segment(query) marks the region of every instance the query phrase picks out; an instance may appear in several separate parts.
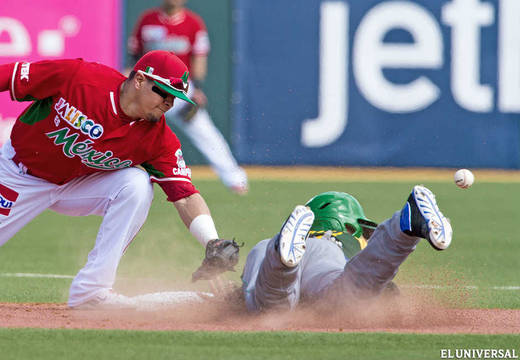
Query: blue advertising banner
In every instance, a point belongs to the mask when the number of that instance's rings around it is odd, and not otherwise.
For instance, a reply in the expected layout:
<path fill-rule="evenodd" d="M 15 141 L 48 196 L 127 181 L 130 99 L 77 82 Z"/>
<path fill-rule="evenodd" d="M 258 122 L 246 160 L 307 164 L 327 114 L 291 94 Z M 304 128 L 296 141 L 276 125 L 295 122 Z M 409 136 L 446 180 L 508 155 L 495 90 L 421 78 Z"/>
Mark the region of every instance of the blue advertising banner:
<path fill-rule="evenodd" d="M 282 165 L 299 164 L 353 166 L 429 166 L 454 167 L 520 168 L 520 0 L 387 1 L 381 0 L 348 1 L 292 0 L 234 0 L 233 114 L 235 150 L 240 161 L 251 164 Z"/>

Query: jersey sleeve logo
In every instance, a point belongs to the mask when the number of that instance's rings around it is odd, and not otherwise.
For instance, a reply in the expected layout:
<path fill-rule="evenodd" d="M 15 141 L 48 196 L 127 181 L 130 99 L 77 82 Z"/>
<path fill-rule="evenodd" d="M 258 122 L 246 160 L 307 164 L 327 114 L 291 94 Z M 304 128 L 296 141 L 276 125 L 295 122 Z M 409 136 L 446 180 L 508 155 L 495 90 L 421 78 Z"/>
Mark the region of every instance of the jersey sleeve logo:
<path fill-rule="evenodd" d="M 30 63 L 22 63 L 20 71 L 20 81 L 24 80 L 27 82 L 29 81 Z"/>
<path fill-rule="evenodd" d="M 184 159 L 183 157 L 182 150 L 180 149 L 178 149 L 175 154 L 175 155 L 177 159 L 177 167 L 180 168 L 186 168 L 186 164 Z"/>
<path fill-rule="evenodd" d="M 177 161 L 177 167 L 173 169 L 173 174 L 175 175 L 182 176 L 186 176 L 190 178 L 191 178 L 191 169 L 187 168 L 186 165 L 185 161 L 183 157 L 182 151 L 183 150 L 179 149 L 175 152 L 175 154 Z"/>

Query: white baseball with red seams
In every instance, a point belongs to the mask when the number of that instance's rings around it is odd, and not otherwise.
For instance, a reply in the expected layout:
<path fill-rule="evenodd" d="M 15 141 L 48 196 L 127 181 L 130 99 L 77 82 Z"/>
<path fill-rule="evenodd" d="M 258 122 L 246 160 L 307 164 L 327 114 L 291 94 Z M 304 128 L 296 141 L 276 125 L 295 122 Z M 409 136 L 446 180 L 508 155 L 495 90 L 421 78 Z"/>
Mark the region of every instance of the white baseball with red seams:
<path fill-rule="evenodd" d="M 456 185 L 460 188 L 465 189 L 469 188 L 473 183 L 474 181 L 474 176 L 472 172 L 470 170 L 466 169 L 460 169 L 455 172 L 454 177 L 454 181 Z"/>

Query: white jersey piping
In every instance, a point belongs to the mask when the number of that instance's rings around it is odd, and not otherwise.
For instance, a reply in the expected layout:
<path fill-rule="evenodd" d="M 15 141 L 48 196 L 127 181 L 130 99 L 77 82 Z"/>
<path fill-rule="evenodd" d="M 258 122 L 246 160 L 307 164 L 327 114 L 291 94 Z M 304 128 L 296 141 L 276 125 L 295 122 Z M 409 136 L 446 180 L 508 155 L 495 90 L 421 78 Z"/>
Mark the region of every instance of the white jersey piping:
<path fill-rule="evenodd" d="M 114 92 L 112 91 L 110 91 L 110 98 L 112 106 L 113 112 L 116 114 L 114 115 L 118 115 L 116 105 L 115 106 Z"/>
<path fill-rule="evenodd" d="M 158 178 L 154 176 L 150 176 L 150 179 L 159 182 L 174 181 L 178 181 L 191 183 L 191 180 L 182 178 L 175 178 L 171 177 L 167 178 Z"/>
<path fill-rule="evenodd" d="M 15 95 L 14 88 L 15 78 L 19 62 L 16 62 L 15 65 L 12 75 L 11 84 L 11 95 L 13 99 L 13 100 L 17 101 L 17 99 Z"/>

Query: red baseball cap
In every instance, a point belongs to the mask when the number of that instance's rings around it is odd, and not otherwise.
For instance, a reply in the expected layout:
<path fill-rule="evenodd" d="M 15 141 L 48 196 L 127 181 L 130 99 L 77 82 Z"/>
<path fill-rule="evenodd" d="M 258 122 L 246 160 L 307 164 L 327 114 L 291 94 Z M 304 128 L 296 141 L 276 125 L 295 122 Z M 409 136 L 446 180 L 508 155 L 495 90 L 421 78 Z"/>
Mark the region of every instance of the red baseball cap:
<path fill-rule="evenodd" d="M 133 70 L 139 72 L 153 80 L 156 85 L 163 90 L 172 95 L 190 103 L 196 105 L 187 95 L 188 87 L 188 81 L 189 73 L 186 65 L 175 55 L 171 51 L 155 50 L 144 54 L 135 65 Z"/>

